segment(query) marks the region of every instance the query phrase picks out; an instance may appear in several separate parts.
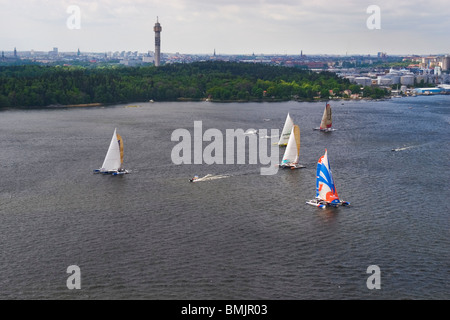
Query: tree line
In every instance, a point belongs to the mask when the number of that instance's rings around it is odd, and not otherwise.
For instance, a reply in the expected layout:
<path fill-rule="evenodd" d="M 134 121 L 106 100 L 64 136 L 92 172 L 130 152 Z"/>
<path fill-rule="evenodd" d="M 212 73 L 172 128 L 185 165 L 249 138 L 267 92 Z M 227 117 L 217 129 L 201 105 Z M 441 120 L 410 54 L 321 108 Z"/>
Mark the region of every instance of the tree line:
<path fill-rule="evenodd" d="M 290 100 L 295 99 L 308 101 L 317 98 L 327 99 L 330 95 L 343 97 L 346 90 L 360 91 L 359 86 L 350 84 L 348 80 L 329 72 L 318 73 L 297 68 L 233 62 L 198 62 L 186 64 L 170 64 L 158 67 L 150 66 L 135 67 L 115 66 L 90 67 L 72 66 L 52 66 L 30 65 L 0 67 L 0 107 L 21 107 L 99 103 L 105 104 L 134 102 L 154 100 L 159 101 L 194 100 L 210 99 L 214 101 L 257 101 Z M 377 99 L 388 93 L 381 89 L 371 94 Z"/>

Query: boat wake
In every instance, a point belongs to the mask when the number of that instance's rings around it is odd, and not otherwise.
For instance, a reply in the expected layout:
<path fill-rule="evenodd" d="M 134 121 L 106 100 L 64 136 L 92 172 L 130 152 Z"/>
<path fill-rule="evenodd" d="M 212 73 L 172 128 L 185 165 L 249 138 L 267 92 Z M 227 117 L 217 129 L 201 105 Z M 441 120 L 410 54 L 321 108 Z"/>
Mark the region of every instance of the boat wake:
<path fill-rule="evenodd" d="M 249 129 L 243 134 L 248 135 L 257 135 L 258 133 L 259 132 L 255 129 Z"/>
<path fill-rule="evenodd" d="M 261 136 L 260 139 L 266 139 L 279 138 L 279 136 L 277 135 L 273 135 L 269 136 L 267 135 L 265 136 Z"/>
<path fill-rule="evenodd" d="M 228 175 L 219 175 L 207 174 L 206 176 L 199 178 L 201 177 L 193 178 L 195 179 L 190 179 L 190 182 L 200 182 L 209 181 L 226 178 L 231 177 Z"/>
<path fill-rule="evenodd" d="M 404 147 L 396 148 L 392 149 L 392 151 L 397 152 L 407 150 L 418 146 L 407 146 L 409 147 Z"/>

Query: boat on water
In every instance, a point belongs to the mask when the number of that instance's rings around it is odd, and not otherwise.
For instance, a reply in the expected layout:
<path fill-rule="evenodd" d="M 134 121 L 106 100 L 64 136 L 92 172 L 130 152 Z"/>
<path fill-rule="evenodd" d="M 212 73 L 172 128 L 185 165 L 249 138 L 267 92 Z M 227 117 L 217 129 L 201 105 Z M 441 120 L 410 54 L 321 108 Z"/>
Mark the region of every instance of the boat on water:
<path fill-rule="evenodd" d="M 325 150 L 325 154 L 319 159 L 317 166 L 316 189 L 316 195 L 315 199 L 307 201 L 306 204 L 307 204 L 321 208 L 331 207 L 348 206 L 351 204 L 345 201 L 340 200 L 337 192 L 335 184 L 333 179 L 331 170 L 330 165 L 327 154 L 327 150 Z"/>
<path fill-rule="evenodd" d="M 335 129 L 332 129 L 332 114 L 331 107 L 329 103 L 327 103 L 321 120 L 320 126 L 319 128 L 315 128 L 312 130 L 319 130 L 323 132 L 328 132 L 335 131 Z"/>
<path fill-rule="evenodd" d="M 129 171 L 125 170 L 123 166 L 124 146 L 122 137 L 118 134 L 116 128 L 111 140 L 110 145 L 104 160 L 102 167 L 99 169 L 94 170 L 94 173 L 98 173 L 116 175 L 121 175 L 129 173 Z"/>
<path fill-rule="evenodd" d="M 292 129 L 294 125 L 294 123 L 289 113 L 288 113 L 280 138 L 278 144 L 280 146 L 287 146 Z"/>
<path fill-rule="evenodd" d="M 292 170 L 301 168 L 305 168 L 305 166 L 299 164 L 300 146 L 300 130 L 298 125 L 294 125 L 291 133 L 289 139 L 285 152 L 283 156 L 281 164 L 279 164 L 279 167 L 285 169 L 292 169 Z"/>
<path fill-rule="evenodd" d="M 195 177 L 189 179 L 189 182 L 197 182 L 199 179 L 198 175 L 193 176 Z"/>

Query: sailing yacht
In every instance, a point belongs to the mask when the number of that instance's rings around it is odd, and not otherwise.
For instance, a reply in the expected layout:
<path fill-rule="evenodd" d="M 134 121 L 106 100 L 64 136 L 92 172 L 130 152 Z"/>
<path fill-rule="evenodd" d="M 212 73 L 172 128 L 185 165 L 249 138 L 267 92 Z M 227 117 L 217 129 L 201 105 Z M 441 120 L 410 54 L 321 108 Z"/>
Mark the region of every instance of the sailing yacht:
<path fill-rule="evenodd" d="M 325 108 L 319 128 L 314 128 L 314 130 L 319 130 L 324 132 L 328 132 L 333 131 L 335 130 L 331 128 L 332 126 L 332 114 L 331 107 L 329 103 L 327 103 Z"/>
<path fill-rule="evenodd" d="M 340 200 L 338 195 L 332 175 L 330 166 L 327 154 L 327 150 L 325 150 L 325 154 L 319 159 L 317 166 L 316 189 L 316 195 L 315 199 L 307 201 L 306 204 L 307 204 L 321 208 L 331 207 L 346 206 L 350 205 L 350 203 L 345 201 Z"/>
<path fill-rule="evenodd" d="M 288 112 L 288 114 L 282 131 L 278 144 L 280 146 L 286 146 L 289 140 L 289 139 L 294 123 Z"/>
<path fill-rule="evenodd" d="M 122 137 L 118 134 L 115 128 L 111 142 L 103 163 L 102 168 L 94 170 L 94 173 L 99 173 L 115 175 L 121 175 L 129 173 L 127 170 L 123 169 L 123 156 L 124 152 L 123 141 Z"/>
<path fill-rule="evenodd" d="M 298 164 L 299 160 L 300 150 L 300 130 L 298 125 L 294 125 L 288 141 L 286 149 L 281 163 L 279 166 L 281 168 L 286 168 L 295 169 L 304 168 L 304 166 Z"/>

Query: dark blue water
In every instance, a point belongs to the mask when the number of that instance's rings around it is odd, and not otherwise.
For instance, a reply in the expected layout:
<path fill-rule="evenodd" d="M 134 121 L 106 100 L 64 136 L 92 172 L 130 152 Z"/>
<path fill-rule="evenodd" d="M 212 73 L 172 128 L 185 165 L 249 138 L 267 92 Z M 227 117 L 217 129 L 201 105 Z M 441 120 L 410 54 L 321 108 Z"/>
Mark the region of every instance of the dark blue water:
<path fill-rule="evenodd" d="M 0 299 L 446 299 L 450 298 L 449 217 L 450 95 L 398 99 L 374 102 L 332 102 L 335 133 L 325 134 L 311 130 L 319 125 L 324 103 L 242 103 L 218 104 L 197 102 L 175 103 L 142 103 L 139 108 L 128 108 L 124 105 L 101 108 L 75 108 L 0 112 Z M 170 152 L 177 143 L 170 140 L 174 129 L 184 128 L 193 133 L 194 121 L 203 120 L 203 129 L 216 128 L 225 134 L 226 129 L 281 129 L 288 111 L 301 129 L 301 162 L 306 169 L 279 171 L 276 175 L 260 176 L 260 165 L 173 165 Z M 338 192 L 342 199 L 351 202 L 351 207 L 323 210 L 306 205 L 305 201 L 314 197 L 316 162 L 327 148 Z M 103 161 L 115 127 L 122 136 L 125 144 L 125 166 L 132 174 L 115 177 L 91 174 Z M 68 290 L 66 269 L 72 264 L 81 268 L 81 290 Z M 381 269 L 381 290 L 368 290 L 366 268 L 375 264 Z M 194 175 L 227 175 L 227 178 L 195 183 L 187 182 Z"/>

